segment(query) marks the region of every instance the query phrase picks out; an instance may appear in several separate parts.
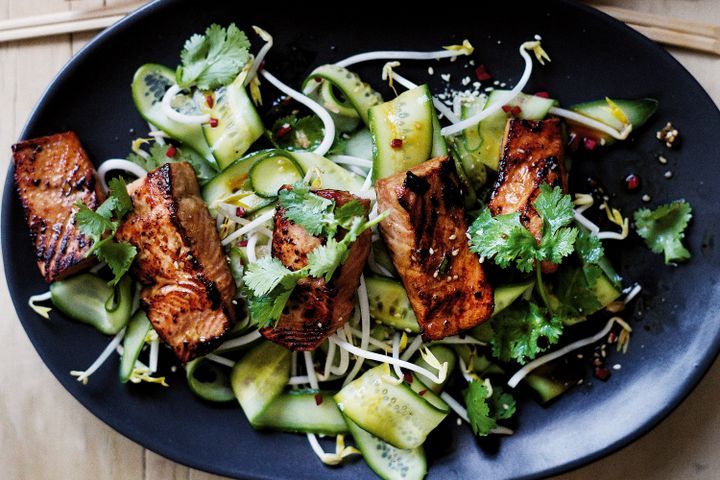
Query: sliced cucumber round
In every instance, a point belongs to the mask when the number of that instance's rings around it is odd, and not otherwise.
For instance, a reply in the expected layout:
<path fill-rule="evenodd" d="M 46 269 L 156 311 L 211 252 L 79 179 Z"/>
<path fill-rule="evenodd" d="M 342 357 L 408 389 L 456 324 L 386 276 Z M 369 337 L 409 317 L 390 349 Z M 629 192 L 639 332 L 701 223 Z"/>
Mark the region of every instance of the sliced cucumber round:
<path fill-rule="evenodd" d="M 434 108 L 430 91 L 427 85 L 422 85 L 401 94 L 393 100 L 371 108 L 369 112 L 369 126 L 373 141 L 373 180 L 387 177 L 399 172 L 403 172 L 429 159 L 433 148 L 433 124 Z"/>
<path fill-rule="evenodd" d="M 229 368 L 201 357 L 189 362 L 186 366 L 186 376 L 188 385 L 192 392 L 201 398 L 208 401 L 222 403 L 232 401 L 235 397 L 230 381 L 230 374 Z"/>
<path fill-rule="evenodd" d="M 346 99 L 342 102 L 331 92 L 332 97 L 329 97 L 331 109 L 334 106 L 338 107 L 338 112 L 346 110 L 351 105 L 366 125 L 368 124 L 368 112 L 370 108 L 383 102 L 381 95 L 372 89 L 370 85 L 363 82 L 357 74 L 337 65 L 329 64 L 317 67 L 308 77 L 303 84 L 303 91 L 308 92 L 311 87 L 315 89 L 314 83 L 319 79 L 330 84 L 339 90 Z M 323 85 L 320 85 L 321 93 L 321 98 Z"/>
<path fill-rule="evenodd" d="M 349 171 L 328 159 L 311 152 L 301 152 L 297 151 L 292 153 L 294 158 L 300 165 L 305 173 L 311 170 L 315 171 L 319 174 L 320 182 L 320 188 L 344 190 L 353 192 L 359 191 L 362 187 L 364 182 L 363 178 Z"/>
<path fill-rule="evenodd" d="M 123 352 L 121 357 L 119 374 L 121 382 L 126 383 L 132 374 L 137 360 L 145 343 L 145 338 L 152 328 L 152 326 L 144 311 L 138 310 L 129 321 L 125 335 L 123 339 Z"/>
<path fill-rule="evenodd" d="M 202 191 L 203 198 L 212 212 L 218 202 L 225 202 L 244 208 L 248 214 L 269 204 L 272 200 L 254 195 L 250 183 L 250 170 L 256 162 L 279 151 L 273 150 L 264 150 L 252 153 L 235 161 L 205 185 Z"/>
<path fill-rule="evenodd" d="M 332 393 L 307 390 L 292 390 L 276 397 L 261 416 L 257 418 L 253 426 L 257 428 L 267 428 L 289 432 L 316 433 L 316 434 L 335 435 L 346 433 L 348 429 L 342 415 L 338 409 Z"/>
<path fill-rule="evenodd" d="M 291 363 L 290 351 L 276 344 L 267 341 L 258 345 L 251 350 L 235 364 L 231 374 L 231 384 L 234 393 L 250 423 L 254 425 L 258 419 L 275 398 L 280 395 L 289 380 Z"/>
<path fill-rule="evenodd" d="M 345 421 L 354 440 L 363 457 L 373 471 L 384 480 L 421 480 L 427 474 L 427 463 L 423 447 L 419 446 L 412 449 L 398 449 L 361 428 L 345 415 Z"/>
<path fill-rule="evenodd" d="M 398 448 L 409 449 L 420 446 L 431 431 L 438 426 L 447 414 L 434 406 L 403 383 L 395 384 L 385 380 L 385 365 L 379 365 L 344 387 L 334 396 L 338 406 L 346 416 L 365 430 Z"/>
<path fill-rule="evenodd" d="M 377 321 L 390 326 L 398 330 L 405 331 L 411 333 L 417 333 L 419 328 L 415 314 L 410 305 L 408 297 L 403 285 L 399 282 L 389 278 L 378 276 L 367 276 L 366 281 L 371 317 Z"/>
<path fill-rule="evenodd" d="M 201 125 L 190 125 L 177 122 L 167 117 L 163 112 L 161 105 L 162 98 L 170 87 L 175 84 L 175 72 L 167 67 L 156 64 L 145 64 L 136 71 L 131 86 L 133 99 L 137 109 L 144 120 L 155 126 L 175 139 L 190 147 L 200 154 L 213 168 L 218 169 L 217 163 L 204 136 Z M 175 100 L 195 110 L 195 103 L 193 99 L 186 96 L 178 95 Z M 197 113 L 188 111 L 187 113 Z"/>
<path fill-rule="evenodd" d="M 53 304 L 62 312 L 74 320 L 91 325 L 104 334 L 114 335 L 127 325 L 131 315 L 133 295 L 132 281 L 128 275 L 124 276 L 115 289 L 109 286 L 106 281 L 95 275 L 88 273 L 83 273 L 64 280 L 54 282 L 50 285 L 51 299 Z"/>
<path fill-rule="evenodd" d="M 290 154 L 283 153 L 281 154 L 270 154 L 256 161 L 251 168 L 249 174 L 249 178 L 251 189 L 259 196 L 265 198 L 273 198 L 277 197 L 279 189 L 284 185 L 290 185 L 303 180 L 304 172 L 299 164 L 294 159 Z"/>
<path fill-rule="evenodd" d="M 256 140 L 264 134 L 264 126 L 258 114 L 243 85 L 244 75 L 239 75 L 232 83 L 209 94 L 196 93 L 196 102 L 202 112 L 209 115 L 218 122 L 214 128 L 211 124 L 203 125 L 203 133 L 212 153 L 217 160 L 219 167 L 223 169 L 242 156 Z M 211 108 L 208 104 L 206 95 L 212 95 Z"/>

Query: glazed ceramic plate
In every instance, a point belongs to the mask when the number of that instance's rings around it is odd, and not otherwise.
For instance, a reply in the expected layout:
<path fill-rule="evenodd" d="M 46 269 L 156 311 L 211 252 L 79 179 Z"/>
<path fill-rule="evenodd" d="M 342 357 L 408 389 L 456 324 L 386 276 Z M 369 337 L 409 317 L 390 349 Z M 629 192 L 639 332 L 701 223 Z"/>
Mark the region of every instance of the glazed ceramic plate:
<path fill-rule="evenodd" d="M 564 105 L 608 96 L 621 98 L 652 97 L 661 101 L 657 115 L 629 141 L 610 148 L 605 154 L 574 162 L 572 180 L 580 192 L 589 174 L 601 180 L 617 197 L 612 201 L 627 214 L 642 205 L 641 193 L 647 193 L 655 204 L 685 197 L 695 208 L 687 241 L 694 258 L 680 267 L 664 266 L 662 256 L 651 254 L 636 237 L 624 246 L 619 266 L 626 282 L 637 281 L 645 287 L 630 319 L 635 329 L 628 354 L 611 354 L 609 365 L 622 364 L 606 384 L 588 376 L 586 383 L 547 407 L 521 399 L 515 434 L 498 442 L 478 441 L 466 426 L 458 427 L 452 414 L 426 444 L 432 478 L 520 478 L 544 476 L 574 468 L 615 451 L 645 433 L 671 412 L 701 379 L 718 352 L 720 329 L 718 318 L 720 261 L 713 244 L 718 231 L 716 182 L 720 175 L 715 138 L 720 130 L 720 113 L 698 83 L 665 51 L 614 20 L 587 7 L 563 2 L 533 2 L 525 7 L 515 2 L 499 2 L 467 12 L 456 6 L 436 16 L 429 13 L 414 20 L 393 11 L 355 16 L 339 13 L 325 19 L 309 7 L 300 12 L 280 10 L 268 4 L 189 0 L 155 2 L 99 35 L 61 71 L 35 109 L 20 138 L 29 138 L 67 130 L 76 131 L 94 162 L 127 155 L 131 139 L 147 131 L 132 102 L 129 86 L 135 69 L 148 61 L 176 66 L 184 39 L 215 22 L 226 25 L 233 21 L 250 33 L 250 25 L 260 25 L 274 35 L 275 43 L 265 68 L 295 87 L 315 66 L 336 61 L 355 53 L 380 49 L 431 50 L 468 38 L 476 48 L 473 58 L 486 66 L 498 80 L 513 85 L 523 69 L 517 46 L 539 34 L 553 62 L 544 67 L 537 66 L 526 92 L 548 91 Z M 2 213 L 2 241 L 7 281 L 18 315 L 38 353 L 60 382 L 90 411 L 125 436 L 166 457 L 202 470 L 243 478 L 373 478 L 373 474 L 361 460 L 339 468 L 324 467 L 312 453 L 303 435 L 253 432 L 239 407 L 218 407 L 199 400 L 186 387 L 181 369 L 171 374 L 172 358 L 166 354 L 160 359 L 171 387 L 124 385 L 118 381 L 116 359 L 103 366 L 84 387 L 68 371 L 86 368 L 109 341 L 92 329 L 54 315 L 53 322 L 40 321 L 27 305 L 28 296 L 48 290 L 35 266 L 22 211 L 10 174 L 6 181 Z M 473 76 L 473 68 L 462 59 L 432 63 L 436 75 L 428 75 L 427 62 L 403 62 L 402 73 L 417 82 L 427 81 L 438 94 L 447 86 L 438 74 L 451 73 L 450 83 L 460 88 L 463 76 Z M 655 139 L 655 132 L 669 120 L 682 132 L 682 147 L 669 151 Z M 380 61 L 359 66 L 358 73 L 381 89 Z M 642 192 L 626 196 L 622 179 L 632 171 L 642 177 Z M 662 153 L 670 162 L 660 165 L 655 156 Z M 589 325 L 587 332 L 599 330 L 601 325 Z M 662 176 L 671 169 L 672 180 Z"/>

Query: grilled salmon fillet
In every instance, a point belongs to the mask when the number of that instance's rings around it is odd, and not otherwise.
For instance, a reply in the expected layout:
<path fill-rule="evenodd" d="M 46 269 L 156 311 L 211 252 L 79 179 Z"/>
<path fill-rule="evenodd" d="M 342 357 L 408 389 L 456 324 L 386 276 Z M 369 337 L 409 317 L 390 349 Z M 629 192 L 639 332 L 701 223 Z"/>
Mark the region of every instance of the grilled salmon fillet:
<path fill-rule="evenodd" d="M 540 192 L 540 186 L 545 183 L 551 186 L 560 186 L 565 193 L 569 189 L 564 159 L 564 145 L 560 120 L 554 118 L 540 121 L 513 119 L 508 121 L 501 150 L 502 154 L 498 169 L 498 177 L 488 205 L 492 214 L 497 215 L 519 212 L 521 223 L 540 241 L 542 234 L 542 220 L 532 205 Z M 543 272 L 549 273 L 557 270 L 557 265 L 544 261 L 542 265 Z"/>
<path fill-rule="evenodd" d="M 74 131 L 53 135 L 20 142 L 12 146 L 15 167 L 14 180 L 25 214 L 26 219 L 35 248 L 37 265 L 46 282 L 50 283 L 77 272 L 95 263 L 95 257 L 85 257 L 93 242 L 80 233 L 75 222 L 76 202 L 81 201 L 94 211 L 104 200 L 104 195 L 96 179 L 96 172 Z"/>
<path fill-rule="evenodd" d="M 470 252 L 466 233 L 467 227 L 461 185 L 453 161 L 446 156 L 430 160 L 409 170 L 378 181 L 376 185 L 379 210 L 392 212 L 380 223 L 380 230 L 404 285 L 424 339 L 438 340 L 476 326 L 489 318 L 494 310 L 493 290 L 476 255 Z"/>
<path fill-rule="evenodd" d="M 140 295 L 142 305 L 159 337 L 171 347 L 178 358 L 184 363 L 212 350 L 231 326 L 234 313 L 233 299 L 237 290 L 227 263 L 215 225 L 201 196 L 195 173 L 189 163 L 164 164 L 128 186 L 134 208 L 116 234 L 117 239 L 135 245 L 138 251 L 134 267 L 138 279 L 144 286 Z"/>
<path fill-rule="evenodd" d="M 323 279 L 309 278 L 301 279 L 295 288 L 281 317 L 276 326 L 261 329 L 260 333 L 266 338 L 289 349 L 297 351 L 313 350 L 348 321 L 353 312 L 356 292 L 359 286 L 360 277 L 370 252 L 371 238 L 371 231 L 366 229 L 350 247 L 347 261 L 336 270 L 329 283 Z M 287 268 L 294 271 L 304 268 L 308 263 L 307 255 L 324 242 L 323 238 L 310 235 L 304 228 L 286 219 L 284 209 L 278 205 L 274 219 L 275 227 L 272 240 L 272 256 L 280 260 Z M 340 207 L 353 200 L 361 202 L 368 213 L 369 202 L 344 191 L 326 189 L 312 191 L 316 195 L 335 201 L 336 206 Z M 346 233 L 341 230 L 338 234 L 338 241 Z M 284 186 L 286 190 L 292 187 Z"/>

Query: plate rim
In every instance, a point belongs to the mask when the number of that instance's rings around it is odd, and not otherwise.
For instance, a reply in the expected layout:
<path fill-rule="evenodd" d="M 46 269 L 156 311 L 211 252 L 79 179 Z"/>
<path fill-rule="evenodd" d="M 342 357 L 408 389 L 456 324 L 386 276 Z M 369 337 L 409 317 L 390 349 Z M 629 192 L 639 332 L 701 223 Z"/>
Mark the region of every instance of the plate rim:
<path fill-rule="evenodd" d="M 648 418 L 639 428 L 599 449 L 569 461 L 518 478 L 539 478 L 557 475 L 581 468 L 616 453 L 648 434 L 678 408 L 697 387 L 710 370 L 720 354 L 720 328 L 718 328 L 712 345 L 683 383 L 670 397 L 670 401 Z M 141 434 L 108 418 L 104 414 L 93 411 L 89 403 L 77 398 L 66 386 L 73 379 L 65 379 L 64 371 L 45 362 L 44 350 L 36 344 L 37 338 L 25 327 L 26 322 L 18 313 L 18 302 L 25 303 L 15 297 L 12 285 L 18 280 L 9 270 L 8 262 L 3 261 L 3 268 L 9 294 L 15 313 L 40 360 L 67 392 L 90 413 L 116 432 L 140 446 L 187 467 L 235 478 L 237 474 L 212 463 L 199 461 L 190 456 L 183 458 L 161 444 L 150 447 L 140 440 Z M 19 138 L 24 138 L 34 117 L 58 87 L 58 82 L 81 63 L 88 54 L 112 39 L 117 33 L 139 21 L 156 10 L 163 8 L 173 0 L 154 0 L 134 11 L 93 38 L 65 63 L 44 90 L 23 125 Z M 713 105 L 715 115 L 720 118 L 720 110 L 718 105 L 689 70 L 664 48 L 619 20 L 589 5 L 573 0 L 551 0 L 551 4 L 574 7 L 586 14 L 600 19 L 607 24 L 623 30 L 634 37 L 635 41 L 654 51 L 654 57 L 680 68 L 695 85 L 706 101 Z M 8 204 L 15 193 L 13 174 L 14 166 L 10 160 L 5 180 L 0 221 L 0 238 L 2 245 L 3 259 L 8 248 L 9 237 L 6 233 L 6 226 L 10 225 L 10 210 Z M 244 478 L 263 479 L 273 479 L 273 476 L 243 473 Z"/>

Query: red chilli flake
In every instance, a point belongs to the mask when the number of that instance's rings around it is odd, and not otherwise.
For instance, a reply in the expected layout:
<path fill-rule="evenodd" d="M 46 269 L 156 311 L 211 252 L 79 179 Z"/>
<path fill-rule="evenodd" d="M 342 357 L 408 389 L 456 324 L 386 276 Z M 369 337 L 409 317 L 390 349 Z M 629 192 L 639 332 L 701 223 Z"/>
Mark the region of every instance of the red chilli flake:
<path fill-rule="evenodd" d="M 595 149 L 597 145 L 597 141 L 594 139 L 585 137 L 584 139 L 583 137 L 583 145 L 586 150 L 591 151 Z"/>
<path fill-rule="evenodd" d="M 606 368 L 602 367 L 596 367 L 594 370 L 594 374 L 595 378 L 600 379 L 598 380 L 606 381 L 610 378 L 611 374 L 610 370 Z"/>
<path fill-rule="evenodd" d="M 175 146 L 171 145 L 167 150 L 166 152 L 166 156 L 169 158 L 174 158 L 177 152 L 177 148 Z"/>
<path fill-rule="evenodd" d="M 503 112 L 508 113 L 510 113 L 512 111 L 512 107 L 509 105 L 504 105 L 500 108 L 502 108 Z"/>
<path fill-rule="evenodd" d="M 483 65 L 479 65 L 475 70 L 475 74 L 478 80 L 480 81 L 484 81 L 492 79 L 494 77 L 489 73 L 488 73 L 485 66 Z"/>
<path fill-rule="evenodd" d="M 286 123 L 281 126 L 276 132 L 276 134 L 275 134 L 277 138 L 281 138 L 285 136 L 292 131 L 292 127 L 288 124 Z"/>
<path fill-rule="evenodd" d="M 534 93 L 534 97 L 535 96 L 543 98 L 549 98 L 550 96 L 548 92 L 546 91 L 542 91 Z"/>
<path fill-rule="evenodd" d="M 511 114 L 516 117 L 519 116 L 522 112 L 522 110 L 520 106 L 513 106 L 511 110 Z"/>
<path fill-rule="evenodd" d="M 208 94 L 207 96 L 206 94 L 206 103 L 209 108 L 213 108 L 214 106 L 214 98 L 212 94 Z"/>
<path fill-rule="evenodd" d="M 635 174 L 630 173 L 625 179 L 625 185 L 627 190 L 631 192 L 637 190 L 640 186 L 640 177 Z"/>
<path fill-rule="evenodd" d="M 401 148 L 403 144 L 403 140 L 398 138 L 394 138 L 390 143 L 390 146 L 395 149 Z"/>
<path fill-rule="evenodd" d="M 209 123 L 211 127 L 212 128 L 216 128 L 218 125 L 218 119 L 214 118 L 210 118 Z"/>
<path fill-rule="evenodd" d="M 413 375 L 408 372 L 404 372 L 403 377 L 404 375 L 404 381 L 409 384 L 412 384 L 413 382 Z"/>
<path fill-rule="evenodd" d="M 243 218 L 246 214 L 247 213 L 245 209 L 241 207 L 237 207 L 236 210 L 236 216 Z"/>
<path fill-rule="evenodd" d="M 419 397 L 420 396 L 424 396 L 427 392 L 427 389 L 424 389 L 418 392 Z"/>
<path fill-rule="evenodd" d="M 248 243 L 247 239 L 242 241 L 241 240 L 238 244 L 239 247 L 247 247 Z"/>
<path fill-rule="evenodd" d="M 321 405 L 323 402 L 323 397 L 320 393 L 316 393 L 314 398 L 317 406 Z"/>

